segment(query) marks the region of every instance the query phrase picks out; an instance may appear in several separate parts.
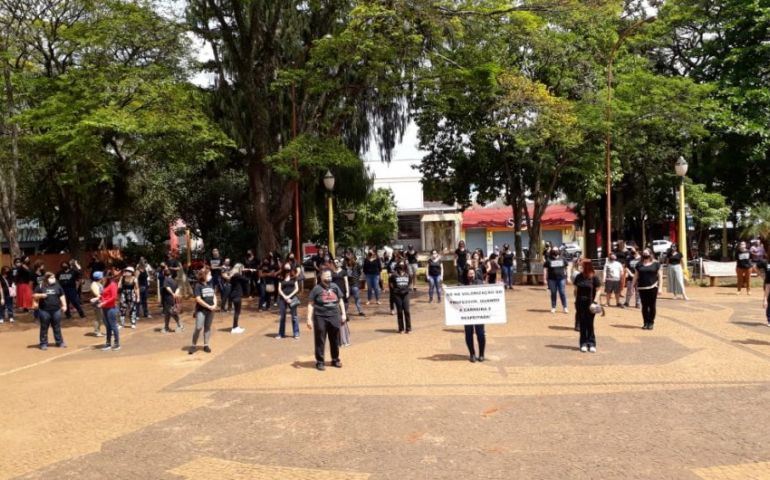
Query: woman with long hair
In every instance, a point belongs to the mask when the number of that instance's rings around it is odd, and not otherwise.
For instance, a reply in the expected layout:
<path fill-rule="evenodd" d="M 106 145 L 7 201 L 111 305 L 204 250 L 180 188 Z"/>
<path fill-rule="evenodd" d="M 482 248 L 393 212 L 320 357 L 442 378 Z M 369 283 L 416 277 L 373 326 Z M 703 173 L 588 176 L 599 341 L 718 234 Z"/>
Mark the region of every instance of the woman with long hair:
<path fill-rule="evenodd" d="M 441 300 L 442 290 L 443 272 L 444 274 L 442 259 L 437 250 L 433 249 L 430 257 L 428 261 L 427 273 L 427 277 L 429 285 L 429 303 L 433 303 L 433 296 L 435 292 L 439 303 Z"/>
<path fill-rule="evenodd" d="M 411 281 L 407 265 L 402 261 L 396 265 L 395 273 L 389 277 L 389 288 L 392 293 L 397 312 L 398 326 L 398 332 L 408 334 L 412 331 L 409 298 Z"/>
<path fill-rule="evenodd" d="M 594 269 L 590 258 L 582 261 L 581 271 L 575 278 L 574 283 L 576 319 L 580 333 L 579 343 L 581 352 L 596 352 L 596 342 L 594 326 L 595 315 L 591 310 L 592 304 L 596 303 L 599 295 L 601 283 Z"/>
<path fill-rule="evenodd" d="M 333 261 L 332 272 L 332 282 L 338 286 L 343 296 L 343 302 L 347 308 L 348 299 L 350 295 L 350 290 L 349 279 L 347 276 L 346 272 L 342 267 L 342 259 L 337 259 Z M 350 346 L 350 331 L 348 322 L 346 322 L 340 326 L 340 346 Z"/>
<path fill-rule="evenodd" d="M 14 303 L 16 291 L 11 269 L 5 265 L 0 271 L 0 288 L 2 289 L 3 301 L 4 299 L 3 305 L 0 305 L 0 323 L 3 323 L 7 315 L 7 318 L 10 323 L 14 323 Z"/>
<path fill-rule="evenodd" d="M 484 361 L 485 347 L 486 343 L 485 328 L 485 324 L 477 324 L 473 325 L 465 325 L 464 328 L 466 345 L 469 352 L 469 361 L 472 363 Z M 463 283 L 466 285 L 475 285 L 483 283 L 483 279 L 476 278 L 476 270 L 472 268 L 466 268 Z M 473 337 L 475 333 L 478 344 L 478 355 L 477 357 Z"/>
<path fill-rule="evenodd" d="M 737 294 L 740 294 L 743 286 L 745 286 L 747 295 L 750 295 L 751 281 L 751 273 L 753 266 L 751 259 L 751 255 L 748 249 L 745 241 L 741 241 L 735 254 L 737 283 Z"/>
<path fill-rule="evenodd" d="M 674 299 L 676 299 L 681 295 L 684 300 L 689 300 L 686 294 L 684 277 L 682 263 L 684 261 L 683 257 L 676 244 L 672 244 L 666 257 L 666 262 L 668 266 L 668 292 L 672 294 Z"/>
<path fill-rule="evenodd" d="M 238 325 L 242 309 L 242 300 L 248 289 L 249 279 L 244 272 L 244 265 L 240 263 L 235 264 L 232 268 L 229 268 L 228 261 L 230 259 L 225 259 L 225 269 L 223 269 L 222 275 L 225 286 L 222 291 L 227 293 L 227 298 L 232 305 L 233 315 L 233 325 L 231 329 L 231 334 L 238 334 L 242 333 L 246 330 Z"/>
<path fill-rule="evenodd" d="M 359 316 L 365 316 L 361 305 L 360 290 L 360 284 L 362 273 L 362 267 L 359 263 L 355 255 L 351 252 L 345 259 L 345 270 L 348 278 L 350 297 L 352 297 Z M 350 298 L 346 298 L 346 309 L 348 300 Z"/>
<path fill-rule="evenodd" d="M 654 259 L 651 249 L 647 248 L 642 251 L 642 261 L 637 264 L 636 269 L 636 275 L 634 279 L 634 287 L 638 291 L 642 306 L 642 312 L 644 325 L 642 329 L 653 330 L 656 313 L 656 305 L 659 287 L 662 282 L 662 271 L 659 263 Z"/>
<path fill-rule="evenodd" d="M 102 349 L 103 351 L 114 350 L 120 350 L 120 338 L 118 324 L 118 283 L 121 273 L 116 268 L 113 272 L 105 272 L 103 281 L 104 286 L 97 306 L 102 309 L 106 332 L 106 342 Z M 112 341 L 114 335 L 114 342 Z"/>
<path fill-rule="evenodd" d="M 163 275 L 163 281 L 161 284 L 161 304 L 164 317 L 164 326 L 161 333 L 170 333 L 170 321 L 173 317 L 176 323 L 176 327 L 175 332 L 181 332 L 184 328 L 181 322 L 179 314 L 178 300 L 180 295 L 180 288 L 176 279 L 176 273 L 170 270 L 168 267 L 164 266 L 162 271 Z"/>
<path fill-rule="evenodd" d="M 26 313 L 32 308 L 33 301 L 32 296 L 32 288 L 31 284 L 32 280 L 32 271 L 30 267 L 30 260 L 27 256 L 15 260 L 15 281 L 17 288 L 17 296 L 16 300 L 19 308 Z"/>
<path fill-rule="evenodd" d="M 382 263 L 375 250 L 372 247 L 368 252 L 363 264 L 363 272 L 366 278 L 367 290 L 367 300 L 366 305 L 370 305 L 373 295 L 378 305 L 380 304 L 379 295 L 380 297 L 380 289 L 379 287 L 380 277 L 382 270 Z"/>
<path fill-rule="evenodd" d="M 299 294 L 299 282 L 296 267 L 293 267 L 291 263 L 287 262 L 284 265 L 279 277 L 279 329 L 277 339 L 285 338 L 285 329 L 287 312 L 291 315 L 293 338 L 298 341 L 300 334 L 297 309 L 299 305 L 298 292 Z"/>
<path fill-rule="evenodd" d="M 458 246 L 455 251 L 455 255 L 454 264 L 456 269 L 458 281 L 459 285 L 464 283 L 466 266 L 467 266 L 468 256 L 468 252 L 466 248 L 465 240 L 461 240 L 458 242 Z"/>

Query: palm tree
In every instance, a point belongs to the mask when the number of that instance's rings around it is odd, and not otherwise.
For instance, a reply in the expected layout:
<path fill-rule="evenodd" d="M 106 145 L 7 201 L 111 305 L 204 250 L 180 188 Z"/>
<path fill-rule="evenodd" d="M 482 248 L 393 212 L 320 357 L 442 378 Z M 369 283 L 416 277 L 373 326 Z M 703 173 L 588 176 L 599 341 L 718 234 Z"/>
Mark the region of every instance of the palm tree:
<path fill-rule="evenodd" d="M 759 237 L 762 241 L 766 250 L 768 250 L 770 239 L 770 204 L 760 204 L 750 210 L 750 225 L 744 229 L 744 235 L 751 237 Z"/>

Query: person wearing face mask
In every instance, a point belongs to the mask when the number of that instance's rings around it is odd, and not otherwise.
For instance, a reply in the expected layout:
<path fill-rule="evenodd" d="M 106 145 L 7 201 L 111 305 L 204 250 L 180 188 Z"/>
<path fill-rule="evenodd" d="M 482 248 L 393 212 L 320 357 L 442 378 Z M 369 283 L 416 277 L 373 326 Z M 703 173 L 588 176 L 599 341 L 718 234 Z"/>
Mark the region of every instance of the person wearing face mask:
<path fill-rule="evenodd" d="M 484 358 L 486 341 L 484 324 L 479 324 L 475 325 L 464 325 L 465 340 L 469 353 L 469 360 L 471 363 L 482 362 L 486 359 Z M 468 268 L 465 273 L 463 280 L 463 285 L 475 285 L 483 283 L 476 276 L 476 270 L 472 268 Z M 478 356 L 477 356 L 473 338 L 475 333 L 478 343 Z"/>
<path fill-rule="evenodd" d="M 103 289 L 97 306 L 103 310 L 103 316 L 106 332 L 106 342 L 102 349 L 104 351 L 112 350 L 116 351 L 120 350 L 120 342 L 118 322 L 118 283 L 121 279 L 121 271 L 115 268 L 111 273 L 105 274 L 105 285 Z M 114 335 L 114 344 L 112 341 Z"/>
<path fill-rule="evenodd" d="M 346 272 L 342 267 L 342 259 L 338 259 L 333 262 L 334 267 L 332 273 L 332 282 L 338 286 L 343 295 L 343 301 L 347 312 L 347 306 L 350 290 L 349 278 L 347 276 Z M 350 332 L 348 323 L 340 325 L 340 346 L 350 346 Z"/>
<path fill-rule="evenodd" d="M 380 275 L 382 271 L 382 263 L 374 249 L 370 249 L 363 263 L 363 272 L 366 279 L 367 291 L 367 300 L 366 305 L 370 305 L 373 296 L 379 306 L 380 289 L 379 287 Z"/>
<path fill-rule="evenodd" d="M 359 316 L 365 316 L 361 305 L 360 294 L 360 284 L 362 273 L 362 267 L 357 260 L 356 256 L 351 251 L 351 254 L 345 258 L 345 270 L 348 280 L 350 296 L 346 299 L 346 308 L 347 310 L 349 298 L 352 297 Z"/>
<path fill-rule="evenodd" d="M 217 307 L 217 300 L 214 287 L 212 283 L 212 275 L 208 267 L 204 267 L 197 273 L 197 282 L 194 288 L 195 306 L 195 328 L 192 339 L 192 344 L 187 353 L 194 354 L 197 349 L 197 345 L 200 334 L 203 332 L 204 347 L 203 348 L 204 352 L 211 353 L 210 343 L 212 326 L 214 318 L 214 313 Z"/>
<path fill-rule="evenodd" d="M 600 281 L 594 270 L 591 260 L 587 259 L 582 262 L 581 271 L 576 277 L 574 281 L 575 302 L 576 314 L 576 326 L 580 332 L 580 336 L 579 343 L 581 352 L 587 352 L 596 353 L 596 342 L 594 326 L 595 315 L 591 310 L 591 305 L 598 300 L 599 295 Z"/>
<path fill-rule="evenodd" d="M 659 286 L 662 282 L 662 270 L 659 263 L 653 258 L 652 251 L 647 247 L 642 253 L 642 260 L 636 265 L 636 275 L 634 279 L 634 288 L 638 291 L 642 306 L 642 313 L 644 325 L 642 329 L 653 330 L 656 314 L 656 305 Z"/>
<path fill-rule="evenodd" d="M 747 295 L 750 295 L 751 272 L 753 267 L 751 260 L 751 255 L 748 249 L 745 241 L 741 241 L 735 255 L 736 264 L 737 286 L 737 294 L 740 294 L 743 286 L 745 286 Z"/>
<path fill-rule="evenodd" d="M 138 313 L 139 287 L 134 275 L 135 271 L 133 267 L 128 267 L 124 269 L 119 289 L 120 299 L 120 328 L 124 328 L 127 315 L 130 319 L 132 329 L 136 328 Z"/>
<path fill-rule="evenodd" d="M 297 270 L 288 262 L 284 264 L 283 269 L 280 275 L 279 290 L 279 329 L 277 339 L 285 338 L 285 328 L 287 312 L 291 315 L 293 338 L 298 341 L 300 335 L 297 310 L 300 303 L 298 298 L 299 288 L 299 283 L 297 275 Z"/>
<path fill-rule="evenodd" d="M 681 295 L 684 300 L 689 300 L 686 294 L 684 277 L 682 265 L 683 257 L 676 244 L 673 243 L 666 256 L 666 262 L 668 266 L 668 283 L 667 287 L 669 293 L 673 294 L 673 298 L 676 299 Z"/>
<path fill-rule="evenodd" d="M 258 274 L 259 268 L 259 263 L 252 250 L 247 250 L 246 257 L 244 261 L 244 271 L 249 281 L 246 293 L 246 297 L 258 296 L 259 290 L 259 278 Z"/>
<path fill-rule="evenodd" d="M 161 333 L 170 333 L 170 321 L 172 317 L 175 320 L 176 326 L 175 332 L 180 332 L 184 329 L 179 316 L 178 300 L 180 296 L 180 289 L 176 279 L 176 274 L 166 267 L 163 272 L 164 276 L 161 291 L 161 302 L 164 318 L 164 326 Z"/>
<path fill-rule="evenodd" d="M 636 267 L 641 260 L 641 256 L 635 248 L 632 248 L 627 258 L 625 270 L 627 288 L 626 289 L 626 293 L 624 301 L 624 306 L 629 308 L 631 299 L 633 296 L 635 308 L 640 308 L 640 300 L 639 295 L 634 286 L 634 279 L 636 275 Z"/>
<path fill-rule="evenodd" d="M 405 254 L 408 269 L 408 273 L 410 278 L 412 290 L 415 292 L 417 291 L 416 284 L 417 272 L 419 264 L 418 263 L 417 253 L 412 245 L 409 245 Z"/>
<path fill-rule="evenodd" d="M 33 280 L 33 273 L 30 267 L 30 262 L 29 257 L 25 257 L 16 260 L 14 264 L 15 266 L 15 275 L 14 280 L 17 286 L 17 295 L 16 300 L 18 308 L 22 309 L 22 312 L 28 312 L 32 307 L 33 300 L 32 297 L 32 288 L 31 284 Z"/>
<path fill-rule="evenodd" d="M 242 300 L 248 288 L 248 279 L 244 273 L 244 264 L 238 263 L 230 269 L 229 264 L 229 259 L 225 259 L 222 274 L 222 281 L 225 286 L 223 290 L 227 295 L 227 299 L 231 306 L 233 311 L 233 325 L 231 329 L 231 334 L 240 334 L 246 330 L 238 325 L 242 309 Z"/>
<path fill-rule="evenodd" d="M 437 301 L 441 301 L 443 275 L 443 265 L 441 257 L 434 248 L 428 261 L 427 276 L 429 287 L 429 303 L 433 302 L 434 291 L 436 293 Z"/>
<path fill-rule="evenodd" d="M 389 288 L 392 293 L 397 312 L 398 324 L 398 332 L 409 334 L 411 331 L 411 319 L 409 302 L 410 282 L 407 266 L 402 262 L 396 265 L 395 273 L 389 279 Z"/>
<path fill-rule="evenodd" d="M 468 254 L 465 243 L 462 239 L 458 243 L 458 247 L 455 251 L 455 255 L 454 264 L 457 272 L 458 284 L 462 285 L 465 277 L 465 273 L 467 265 L 468 259 Z"/>
<path fill-rule="evenodd" d="M 225 258 L 221 264 L 219 285 L 221 302 L 221 310 L 224 312 L 229 312 L 233 307 L 232 301 L 231 299 L 232 285 L 230 281 L 230 274 L 232 267 L 230 258 Z"/>
<path fill-rule="evenodd" d="M 623 308 L 626 307 L 620 302 L 621 286 L 621 280 L 623 273 L 623 264 L 617 260 L 617 256 L 616 253 L 611 253 L 605 265 L 604 270 L 606 305 L 609 308 L 612 295 L 615 294 L 616 306 Z"/>
<path fill-rule="evenodd" d="M 141 310 L 142 318 L 148 319 L 152 317 L 149 312 L 148 301 L 149 277 L 148 266 L 146 262 L 140 261 L 136 267 L 138 272 L 137 281 L 139 292 L 139 300 L 137 310 Z"/>
<path fill-rule="evenodd" d="M 487 283 L 492 284 L 497 284 L 497 275 L 500 268 L 498 257 L 498 253 L 492 253 L 486 263 L 486 269 Z"/>
<path fill-rule="evenodd" d="M 44 273 L 44 280 L 43 285 L 37 287 L 34 291 L 33 297 L 38 313 L 38 318 L 40 322 L 39 347 L 42 350 L 47 350 L 48 346 L 48 333 L 49 327 L 53 329 L 54 337 L 57 347 L 66 348 L 61 329 L 62 312 L 66 309 L 67 305 L 64 291 L 61 286 L 57 283 L 56 276 L 51 272 Z"/>
<path fill-rule="evenodd" d="M 557 303 L 557 293 L 558 293 L 564 313 L 568 313 L 566 293 L 566 264 L 565 260 L 561 258 L 559 250 L 555 248 L 552 248 L 544 265 L 544 280 L 547 285 L 550 292 L 551 306 L 551 313 L 555 313 Z"/>
<path fill-rule="evenodd" d="M 513 289 L 514 281 L 514 269 L 515 253 L 511 249 L 509 244 L 504 244 L 503 249 L 500 255 L 501 268 L 502 270 L 502 275 L 506 289 Z"/>
<path fill-rule="evenodd" d="M 321 274 L 320 283 L 314 287 L 309 296 L 307 324 L 308 329 L 314 330 L 314 336 L 316 368 L 321 371 L 325 370 L 324 357 L 327 336 L 330 346 L 330 352 L 332 359 L 332 365 L 340 369 L 342 365 L 339 356 L 339 334 L 340 326 L 346 322 L 347 318 L 341 291 L 337 285 L 332 282 L 332 271 L 328 268 L 324 268 Z"/>
<path fill-rule="evenodd" d="M 67 305 L 65 314 L 67 319 L 72 318 L 72 310 L 76 310 L 80 318 L 84 318 L 85 315 L 81 305 L 80 295 L 78 289 L 79 273 L 71 268 L 70 263 L 62 262 L 60 270 L 57 275 L 57 279 L 58 283 L 64 291 Z"/>
<path fill-rule="evenodd" d="M 94 271 L 91 276 L 92 280 L 90 288 L 92 298 L 90 301 L 94 309 L 94 323 L 93 321 L 94 329 L 93 336 L 98 337 L 102 337 L 101 326 L 104 322 L 103 310 L 98 305 L 102 292 L 104 288 L 103 283 L 104 273 L 99 271 Z"/>
<path fill-rule="evenodd" d="M 7 318 L 10 323 L 14 323 L 14 303 L 16 290 L 12 273 L 12 271 L 9 267 L 5 266 L 0 269 L 0 290 L 2 291 L 3 301 L 0 305 L 0 323 L 4 322 L 7 314 Z"/>

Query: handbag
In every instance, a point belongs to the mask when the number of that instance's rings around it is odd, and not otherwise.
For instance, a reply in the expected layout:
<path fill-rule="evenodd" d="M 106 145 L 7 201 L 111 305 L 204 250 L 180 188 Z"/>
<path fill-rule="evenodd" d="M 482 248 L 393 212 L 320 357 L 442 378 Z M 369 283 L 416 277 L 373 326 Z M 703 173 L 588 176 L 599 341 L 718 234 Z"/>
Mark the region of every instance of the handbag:
<path fill-rule="evenodd" d="M 291 309 L 299 307 L 301 303 L 300 299 L 296 296 L 295 296 L 291 298 L 289 305 Z"/>

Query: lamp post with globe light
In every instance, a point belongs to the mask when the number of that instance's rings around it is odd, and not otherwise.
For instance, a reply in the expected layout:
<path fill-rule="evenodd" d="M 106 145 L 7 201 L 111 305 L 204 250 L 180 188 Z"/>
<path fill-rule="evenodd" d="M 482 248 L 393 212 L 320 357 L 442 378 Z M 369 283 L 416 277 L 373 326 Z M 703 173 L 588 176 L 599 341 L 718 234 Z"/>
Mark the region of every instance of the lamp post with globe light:
<path fill-rule="evenodd" d="M 685 197 L 685 189 L 684 182 L 688 169 L 688 164 L 684 158 L 680 156 L 675 165 L 675 169 L 676 175 L 680 178 L 679 193 L 679 250 L 683 257 L 683 272 L 686 279 L 689 280 L 689 273 L 687 261 L 688 257 L 687 229 L 686 224 Z"/>
<path fill-rule="evenodd" d="M 329 251 L 334 258 L 336 256 L 334 237 L 334 227 L 333 204 L 333 193 L 335 182 L 335 177 L 328 169 L 323 178 L 323 182 L 328 194 L 328 224 Z"/>

